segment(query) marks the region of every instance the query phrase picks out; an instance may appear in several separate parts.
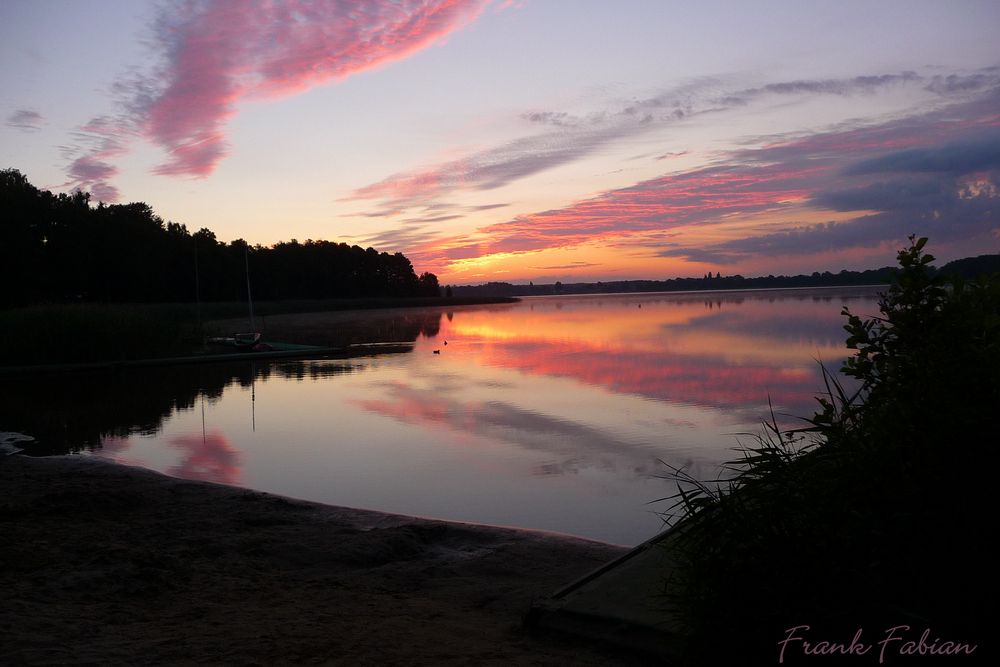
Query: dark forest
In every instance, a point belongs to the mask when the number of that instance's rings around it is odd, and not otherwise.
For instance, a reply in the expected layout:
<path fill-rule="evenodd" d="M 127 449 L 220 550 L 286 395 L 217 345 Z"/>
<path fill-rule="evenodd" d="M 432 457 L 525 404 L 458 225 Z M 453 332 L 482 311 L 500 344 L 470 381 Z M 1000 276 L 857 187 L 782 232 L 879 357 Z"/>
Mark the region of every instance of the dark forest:
<path fill-rule="evenodd" d="M 431 273 L 416 274 L 409 259 L 399 252 L 392 254 L 331 241 L 282 242 L 269 247 L 251 246 L 242 239 L 223 244 L 208 228 L 192 233 L 182 224 L 164 221 L 145 202 L 91 206 L 88 193 L 57 194 L 33 186 L 19 170 L 0 170 L 0 236 L 5 278 L 0 289 L 0 308 L 45 303 L 136 303 L 246 300 L 248 266 L 253 298 L 264 300 L 439 296 L 438 279 Z"/>

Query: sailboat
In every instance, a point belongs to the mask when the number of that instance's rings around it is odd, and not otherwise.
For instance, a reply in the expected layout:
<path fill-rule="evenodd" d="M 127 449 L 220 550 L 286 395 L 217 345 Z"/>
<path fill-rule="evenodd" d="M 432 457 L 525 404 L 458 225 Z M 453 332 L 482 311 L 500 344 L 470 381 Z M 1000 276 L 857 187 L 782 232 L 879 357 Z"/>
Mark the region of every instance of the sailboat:
<path fill-rule="evenodd" d="M 261 345 L 267 345 L 262 342 L 262 333 L 254 331 L 255 327 L 251 289 L 249 272 L 248 251 L 248 246 L 244 245 L 245 257 L 245 267 L 247 288 L 250 332 L 236 333 L 226 337 L 213 337 L 208 339 L 209 343 L 232 346 L 241 351 L 252 351 L 259 350 Z"/>
<path fill-rule="evenodd" d="M 232 346 L 241 351 L 252 351 L 257 345 L 261 344 L 262 336 L 261 332 L 243 332 L 230 335 L 232 336 L 216 337 L 209 337 L 208 343 Z"/>

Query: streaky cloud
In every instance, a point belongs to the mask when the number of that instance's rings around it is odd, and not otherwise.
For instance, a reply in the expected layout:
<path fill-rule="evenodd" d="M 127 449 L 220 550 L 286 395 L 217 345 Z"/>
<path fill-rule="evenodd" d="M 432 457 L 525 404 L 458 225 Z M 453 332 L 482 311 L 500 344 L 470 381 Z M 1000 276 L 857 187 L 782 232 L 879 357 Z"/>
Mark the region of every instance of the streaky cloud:
<path fill-rule="evenodd" d="M 90 192 L 98 200 L 111 203 L 119 200 L 119 190 L 110 182 L 119 172 L 119 168 L 113 164 L 113 160 L 125 152 L 127 143 L 134 134 L 129 121 L 120 117 L 100 116 L 93 119 L 73 132 L 72 136 L 78 143 L 63 150 L 70 160 L 67 170 L 68 181 L 63 185 Z"/>
<path fill-rule="evenodd" d="M 873 94 L 883 88 L 920 82 L 924 79 L 917 72 L 907 71 L 897 74 L 863 75 L 850 78 L 834 79 L 800 80 L 772 83 L 757 87 L 744 89 L 718 98 L 717 103 L 723 106 L 732 106 L 745 105 L 758 98 L 773 95 L 824 95 L 847 96 L 862 94 Z"/>
<path fill-rule="evenodd" d="M 71 180 L 79 189 L 90 192 L 98 201 L 115 202 L 119 199 L 119 190 L 108 182 L 119 172 L 118 168 L 111 164 L 101 160 L 98 156 L 88 155 L 79 158 L 73 161 L 68 170 L 68 174 Z"/>
<path fill-rule="evenodd" d="M 952 74 L 948 75 L 939 75 L 932 77 L 926 86 L 926 90 L 942 95 L 949 95 L 954 93 L 979 91 L 995 85 L 996 77 L 995 72 L 984 71 L 969 75 Z"/>
<path fill-rule="evenodd" d="M 691 100 L 704 87 L 714 85 L 714 81 L 698 80 L 671 89 L 655 97 L 630 101 L 619 109 L 596 112 L 581 118 L 562 111 L 533 111 L 522 114 L 522 118 L 534 124 L 553 128 L 541 133 L 514 139 L 500 145 L 440 163 L 393 174 L 378 182 L 357 189 L 346 199 L 353 200 L 379 199 L 386 207 L 428 206 L 437 198 L 456 191 L 471 190 L 481 191 L 499 188 L 550 169 L 579 160 L 618 140 L 650 131 L 660 124 L 679 121 L 694 112 Z"/>
<path fill-rule="evenodd" d="M 677 246 L 664 248 L 656 252 L 657 257 L 681 258 L 691 262 L 722 266 L 731 264 L 742 258 L 740 254 L 715 248 L 706 248 Z"/>
<path fill-rule="evenodd" d="M 540 112 L 530 112 L 522 114 L 522 118 L 533 123 L 552 125 L 559 127 L 573 126 L 578 124 L 579 119 L 565 112 L 542 111 Z"/>
<path fill-rule="evenodd" d="M 810 201 L 819 206 L 840 212 L 869 210 L 880 211 L 900 208 L 904 206 L 908 208 L 925 208 L 940 205 L 942 197 L 947 197 L 950 184 L 934 178 L 881 181 L 858 187 L 817 192 Z"/>
<path fill-rule="evenodd" d="M 873 92 L 878 89 L 903 83 L 910 83 L 923 80 L 916 72 L 908 71 L 898 74 L 864 75 L 846 79 L 802 80 L 764 85 L 759 91 L 766 93 L 791 94 L 812 93 L 842 95 Z"/>
<path fill-rule="evenodd" d="M 922 134 L 938 144 L 915 149 L 889 151 L 880 156 L 856 162 L 839 170 L 839 176 L 819 185 L 802 210 L 857 212 L 855 217 L 834 223 L 800 224 L 781 231 L 738 238 L 698 248 L 669 247 L 659 252 L 663 256 L 685 257 L 692 261 L 711 261 L 722 264 L 733 263 L 754 256 L 788 256 L 851 248 L 872 248 L 884 243 L 899 247 L 911 233 L 930 237 L 940 244 L 951 244 L 973 254 L 977 248 L 995 246 L 1000 234 L 1000 162 L 997 129 L 984 118 L 979 125 L 971 125 L 953 115 L 957 110 L 948 110 L 906 122 L 915 137 Z M 949 141 L 943 118 L 951 119 L 950 133 L 961 138 Z M 881 133 L 885 128 L 873 128 L 872 133 Z"/>
<path fill-rule="evenodd" d="M 362 245 L 378 248 L 389 248 L 411 254 L 410 249 L 432 244 L 440 238 L 440 234 L 434 231 L 428 231 L 425 225 L 417 224 L 402 228 L 391 229 L 359 237 L 357 241 Z"/>
<path fill-rule="evenodd" d="M 5 124 L 10 127 L 27 132 L 33 132 L 41 129 L 44 122 L 43 115 L 34 109 L 24 108 L 16 110 L 10 114 L 6 120 Z"/>
<path fill-rule="evenodd" d="M 457 214 L 450 214 L 444 215 L 423 217 L 409 218 L 402 221 L 407 224 L 418 223 L 427 223 L 442 222 L 461 218 L 464 216 Z"/>
<path fill-rule="evenodd" d="M 493 204 L 474 205 L 476 206 L 467 207 L 469 211 L 484 211 L 507 207 L 511 205 L 508 203 L 491 203 Z"/>
<path fill-rule="evenodd" d="M 153 26 L 153 44 L 163 63 L 151 76 L 125 76 L 112 88 L 122 113 L 118 128 L 121 135 L 145 137 L 166 151 L 167 159 L 153 170 L 160 175 L 206 177 L 229 152 L 225 126 L 237 112 L 238 103 L 248 99 L 273 99 L 293 95 L 409 56 L 474 20 L 490 0 L 382 0 L 360 4 L 351 0 L 310 3 L 287 0 L 249 4 L 240 0 L 194 0 L 163 5 Z M 73 185 L 112 188 L 107 182 L 80 181 L 81 167 L 74 162 L 69 173 Z M 83 164 L 115 156 L 99 145 L 79 157 Z"/>
<path fill-rule="evenodd" d="M 927 80 L 916 72 L 866 75 L 840 79 L 804 80 L 777 82 L 720 95 L 721 80 L 702 77 L 651 97 L 631 100 L 618 107 L 581 116 L 562 111 L 538 110 L 523 113 L 520 117 L 533 125 L 545 127 L 545 131 L 447 161 L 393 174 L 382 180 L 357 189 L 347 200 L 379 200 L 384 206 L 403 207 L 423 205 L 455 191 L 495 189 L 551 169 L 588 157 L 607 145 L 682 121 L 740 108 L 759 100 L 777 96 L 847 96 L 876 93 L 892 87 L 925 85 Z M 656 153 L 664 158 L 683 156 L 682 152 Z"/>
<path fill-rule="evenodd" d="M 471 20 L 485 6 L 482 1 L 453 0 L 356 3 L 349 1 L 309 4 L 294 2 L 267 3 L 248 11 L 244 1 L 221 1 L 193 5 L 194 10 L 160 18 L 163 23 L 160 33 L 168 59 L 166 87 L 148 108 L 148 134 L 169 153 L 170 159 L 156 170 L 163 174 L 207 175 L 226 153 L 223 125 L 235 112 L 235 103 L 248 97 L 271 98 L 294 94 L 410 55 Z"/>
<path fill-rule="evenodd" d="M 529 268 L 539 270 L 566 270 L 590 267 L 599 266 L 600 264 L 590 262 L 579 261 L 561 265 L 539 266 L 533 266 Z"/>
<path fill-rule="evenodd" d="M 783 165 L 764 165 L 750 166 L 732 164 L 710 167 L 661 177 L 605 193 L 565 208 L 518 216 L 513 220 L 489 226 L 481 230 L 490 237 L 489 246 L 492 252 L 514 252 L 574 245 L 601 237 L 664 229 L 716 220 L 720 216 L 734 212 L 749 213 L 779 206 L 786 201 L 803 199 L 811 193 L 812 182 L 828 169 L 818 165 L 791 169 Z"/>
<path fill-rule="evenodd" d="M 621 131 L 616 128 L 606 128 L 573 136 L 569 139 L 543 135 L 519 138 L 501 146 L 420 170 L 396 173 L 383 180 L 355 190 L 348 200 L 377 199 L 390 206 L 404 207 L 427 204 L 435 198 L 459 190 L 490 190 L 592 154 L 596 149 L 612 140 Z"/>
<path fill-rule="evenodd" d="M 1000 236 L 1000 116 L 996 112 L 996 91 L 992 90 L 969 101 L 868 126 L 843 126 L 805 137 L 778 136 L 759 147 L 734 150 L 710 166 L 661 176 L 597 195 L 562 208 L 527 214 L 479 229 L 476 242 L 445 241 L 448 251 L 438 254 L 438 260 L 501 253 L 521 253 L 576 246 L 595 241 L 651 256 L 684 258 L 689 261 L 728 264 L 762 260 L 767 257 L 901 243 L 911 233 L 928 234 L 946 243 L 995 243 Z M 694 229 L 712 230 L 741 219 L 758 221 L 736 239 L 730 231 L 691 236 Z M 778 233 L 766 221 L 773 216 L 788 221 L 799 217 L 803 222 Z M 829 225 L 814 222 L 829 212 Z"/>
<path fill-rule="evenodd" d="M 858 162 L 846 169 L 844 174 L 855 175 L 895 172 L 920 172 L 958 175 L 975 171 L 1000 169 L 1000 127 L 990 128 L 971 139 L 930 148 L 915 148 L 894 152 Z"/>

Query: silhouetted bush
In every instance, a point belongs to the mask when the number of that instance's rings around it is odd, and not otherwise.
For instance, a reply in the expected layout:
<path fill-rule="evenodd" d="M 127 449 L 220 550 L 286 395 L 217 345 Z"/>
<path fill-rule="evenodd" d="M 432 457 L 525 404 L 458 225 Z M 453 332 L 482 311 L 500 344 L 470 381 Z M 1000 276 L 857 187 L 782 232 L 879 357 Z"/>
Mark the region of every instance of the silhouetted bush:
<path fill-rule="evenodd" d="M 829 392 L 803 429 L 782 433 L 774 421 L 733 467 L 734 478 L 707 483 L 674 471 L 679 484 L 677 538 L 670 543 L 678 568 L 666 585 L 686 634 L 685 657 L 694 664 L 774 663 L 789 628 L 804 625 L 808 641 L 835 641 L 848 645 L 859 628 L 865 644 L 876 644 L 890 628 L 907 625 L 906 637 L 914 641 L 928 628 L 931 641 L 960 641 L 981 647 L 990 636 L 984 618 L 995 587 L 990 544 L 995 528 L 992 491 L 982 476 L 993 474 L 993 450 L 1000 439 L 996 410 L 1000 400 L 1000 285 L 996 275 L 968 283 L 933 275 L 928 269 L 933 257 L 923 252 L 926 239 L 913 240 L 900 254 L 897 279 L 880 301 L 881 317 L 864 320 L 845 309 L 848 347 L 857 351 L 840 370 L 860 382 L 860 389 L 850 393 L 828 373 Z M 791 642 L 784 662 L 809 661 L 800 642 Z"/>

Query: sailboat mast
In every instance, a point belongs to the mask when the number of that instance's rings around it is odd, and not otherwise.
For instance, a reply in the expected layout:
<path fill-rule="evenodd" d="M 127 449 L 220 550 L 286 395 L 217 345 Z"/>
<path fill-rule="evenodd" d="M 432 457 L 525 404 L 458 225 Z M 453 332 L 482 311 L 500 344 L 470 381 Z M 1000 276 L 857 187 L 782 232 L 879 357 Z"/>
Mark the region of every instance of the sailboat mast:
<path fill-rule="evenodd" d="M 253 308 L 251 290 L 249 271 L 248 252 L 249 244 L 245 244 L 244 248 L 245 252 L 245 265 L 247 286 L 250 332 L 255 331 Z"/>

